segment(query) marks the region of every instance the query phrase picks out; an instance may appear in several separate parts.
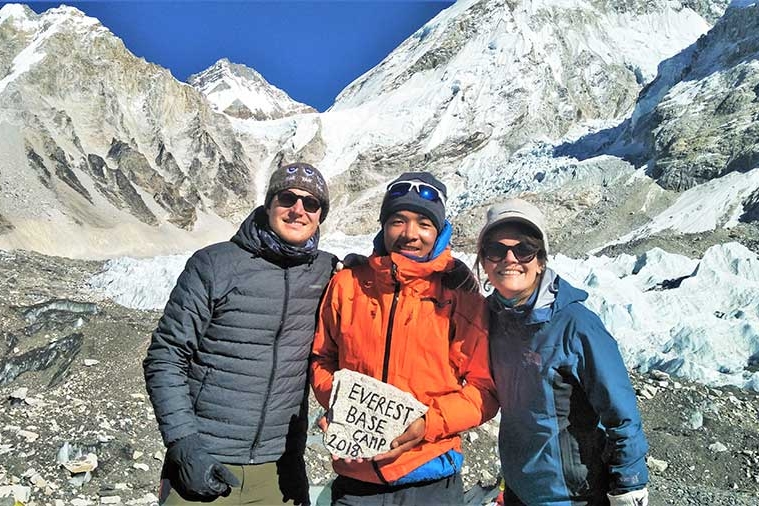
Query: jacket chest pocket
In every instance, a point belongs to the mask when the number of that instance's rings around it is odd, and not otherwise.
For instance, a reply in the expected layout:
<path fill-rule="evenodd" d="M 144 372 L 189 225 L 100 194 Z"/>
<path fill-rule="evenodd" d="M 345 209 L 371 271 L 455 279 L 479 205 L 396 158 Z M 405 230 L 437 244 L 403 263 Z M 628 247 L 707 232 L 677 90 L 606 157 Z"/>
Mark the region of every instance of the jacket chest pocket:
<path fill-rule="evenodd" d="M 396 360 L 397 368 L 396 373 L 409 380 L 412 385 L 416 376 L 418 380 L 425 374 L 420 374 L 419 363 L 425 364 L 424 369 L 443 378 L 449 378 L 452 370 L 451 358 L 449 354 L 452 336 L 451 318 L 452 314 L 452 305 L 450 300 L 441 302 L 427 298 L 415 300 L 416 304 L 412 311 L 403 311 L 401 315 L 405 321 L 396 321 L 392 341 L 393 356 Z"/>
<path fill-rule="evenodd" d="M 371 364 L 375 361 L 382 361 L 383 353 L 384 333 L 383 319 L 387 318 L 377 303 L 372 300 L 357 298 L 343 304 L 337 334 L 331 337 L 338 343 L 339 359 L 339 367 L 350 369 L 368 374 L 374 368 Z"/>

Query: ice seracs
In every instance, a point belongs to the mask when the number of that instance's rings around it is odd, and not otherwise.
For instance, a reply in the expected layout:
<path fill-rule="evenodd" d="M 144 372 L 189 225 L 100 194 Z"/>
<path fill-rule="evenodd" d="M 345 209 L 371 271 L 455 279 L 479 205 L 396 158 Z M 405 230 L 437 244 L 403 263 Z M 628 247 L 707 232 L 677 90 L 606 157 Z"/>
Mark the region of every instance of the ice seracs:
<path fill-rule="evenodd" d="M 656 369 L 678 376 L 713 385 L 735 385 L 759 391 L 759 373 L 751 370 L 759 361 L 759 257 L 737 242 L 710 247 L 700 260 L 655 249 L 639 256 L 623 255 L 616 257 L 590 256 L 586 259 L 573 259 L 559 254 L 549 260 L 549 266 L 573 284 L 589 292 L 587 305 L 598 313 L 606 326 L 617 339 L 627 366 L 643 372 Z M 141 260 L 130 258 L 114 259 L 108 263 L 105 270 L 90 280 L 92 289 L 128 307 L 161 309 L 188 256 L 178 255 Z M 368 253 L 371 249 L 371 236 L 346 241 L 337 235 L 335 239 L 325 238 L 323 247 L 342 256 L 349 252 Z M 471 265 L 473 257 L 469 255 L 461 258 Z"/>

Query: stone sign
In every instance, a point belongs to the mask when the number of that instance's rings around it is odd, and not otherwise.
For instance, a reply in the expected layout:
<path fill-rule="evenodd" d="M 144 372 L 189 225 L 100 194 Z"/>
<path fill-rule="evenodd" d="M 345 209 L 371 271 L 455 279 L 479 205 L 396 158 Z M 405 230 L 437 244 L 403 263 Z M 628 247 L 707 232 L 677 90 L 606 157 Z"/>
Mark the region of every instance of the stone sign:
<path fill-rule="evenodd" d="M 390 443 L 397 437 L 402 434 L 409 425 L 424 414 L 429 409 L 412 395 L 393 386 L 368 376 L 350 370 L 342 369 L 334 373 L 332 391 L 330 401 L 331 419 L 324 435 L 324 444 L 331 454 L 343 458 L 369 458 L 390 450 Z"/>

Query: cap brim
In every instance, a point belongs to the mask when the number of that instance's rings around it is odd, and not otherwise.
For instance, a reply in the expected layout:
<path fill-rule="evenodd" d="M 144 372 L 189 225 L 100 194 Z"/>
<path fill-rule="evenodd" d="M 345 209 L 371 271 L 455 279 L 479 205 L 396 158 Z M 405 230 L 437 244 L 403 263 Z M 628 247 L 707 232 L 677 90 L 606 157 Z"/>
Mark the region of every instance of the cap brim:
<path fill-rule="evenodd" d="M 537 232 L 544 243 L 545 243 L 545 235 L 539 227 L 532 221 L 524 217 L 520 214 L 512 214 L 499 217 L 498 219 L 486 225 L 481 231 L 478 237 L 477 244 L 477 251 L 479 252 L 482 247 L 482 242 L 487 233 L 499 226 L 508 223 L 520 223 L 528 226 Z"/>

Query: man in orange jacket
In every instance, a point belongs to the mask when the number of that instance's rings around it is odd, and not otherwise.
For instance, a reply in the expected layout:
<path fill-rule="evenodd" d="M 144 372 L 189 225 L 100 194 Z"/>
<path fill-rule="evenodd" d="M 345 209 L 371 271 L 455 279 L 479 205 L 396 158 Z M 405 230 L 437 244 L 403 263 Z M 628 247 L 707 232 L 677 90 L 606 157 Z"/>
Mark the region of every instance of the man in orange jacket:
<path fill-rule="evenodd" d="M 333 467 L 338 476 L 332 484 L 332 504 L 344 505 L 389 504 L 463 504 L 463 487 L 460 474 L 462 463 L 460 432 L 478 426 L 495 415 L 498 405 L 488 363 L 487 308 L 478 290 L 468 290 L 451 282 L 451 274 L 457 267 L 450 249 L 451 224 L 445 219 L 446 186 L 429 172 L 403 173 L 387 187 L 380 213 L 381 230 L 374 240 L 374 251 L 365 264 L 340 271 L 332 278 L 321 304 L 312 357 L 312 386 L 319 402 L 326 408 L 329 402 L 334 372 L 344 368 L 366 374 L 412 394 L 429 408 L 426 414 L 410 424 L 406 431 L 392 442 L 391 450 L 372 459 L 334 460 Z"/>

